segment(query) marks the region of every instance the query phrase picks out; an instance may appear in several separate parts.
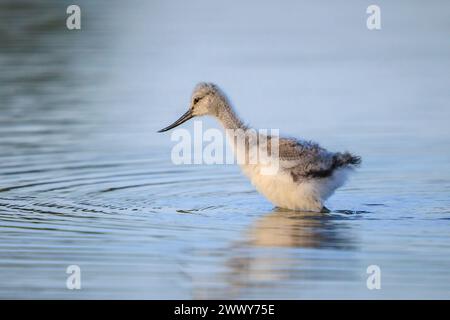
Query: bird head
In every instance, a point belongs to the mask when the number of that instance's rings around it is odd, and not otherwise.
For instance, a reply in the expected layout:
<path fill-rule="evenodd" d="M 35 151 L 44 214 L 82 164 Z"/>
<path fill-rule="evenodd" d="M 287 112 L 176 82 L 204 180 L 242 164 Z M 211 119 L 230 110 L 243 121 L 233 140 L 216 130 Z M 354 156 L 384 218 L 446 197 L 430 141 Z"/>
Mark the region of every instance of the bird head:
<path fill-rule="evenodd" d="M 192 118 L 198 116 L 209 115 L 216 116 L 219 114 L 222 103 L 225 99 L 224 96 L 220 90 L 215 84 L 211 83 L 199 83 L 195 88 L 192 94 L 190 104 L 188 111 L 172 124 L 158 131 L 159 132 L 164 132 L 176 127 L 187 121 Z"/>

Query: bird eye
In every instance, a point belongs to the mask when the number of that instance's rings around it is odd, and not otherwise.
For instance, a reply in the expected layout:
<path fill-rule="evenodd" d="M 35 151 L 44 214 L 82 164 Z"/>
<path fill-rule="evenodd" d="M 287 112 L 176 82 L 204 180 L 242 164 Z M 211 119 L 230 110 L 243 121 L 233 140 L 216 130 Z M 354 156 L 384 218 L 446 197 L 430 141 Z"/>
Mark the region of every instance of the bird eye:
<path fill-rule="evenodd" d="M 197 102 L 201 99 L 198 97 L 194 99 L 193 102 L 194 104 L 199 103 Z"/>

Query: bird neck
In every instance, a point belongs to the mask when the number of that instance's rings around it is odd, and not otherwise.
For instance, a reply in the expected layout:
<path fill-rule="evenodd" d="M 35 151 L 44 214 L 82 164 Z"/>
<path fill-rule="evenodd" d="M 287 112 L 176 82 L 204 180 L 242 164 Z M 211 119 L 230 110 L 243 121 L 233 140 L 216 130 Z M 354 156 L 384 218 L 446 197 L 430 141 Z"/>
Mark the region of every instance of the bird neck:
<path fill-rule="evenodd" d="M 250 139 L 253 135 L 253 131 L 246 125 L 242 122 L 226 99 L 224 99 L 219 103 L 223 103 L 218 108 L 219 112 L 216 116 L 217 118 L 224 128 L 227 136 L 227 140 L 231 147 L 238 164 L 242 165 L 241 166 L 249 163 L 249 152 L 251 147 L 254 147 L 254 145 L 250 145 Z M 257 141 L 254 138 L 253 141 Z"/>
<path fill-rule="evenodd" d="M 220 103 L 222 104 L 218 109 L 219 111 L 217 115 L 217 117 L 219 121 L 225 129 L 241 129 L 246 130 L 247 128 L 237 115 L 231 106 L 225 101 L 221 101 Z"/>

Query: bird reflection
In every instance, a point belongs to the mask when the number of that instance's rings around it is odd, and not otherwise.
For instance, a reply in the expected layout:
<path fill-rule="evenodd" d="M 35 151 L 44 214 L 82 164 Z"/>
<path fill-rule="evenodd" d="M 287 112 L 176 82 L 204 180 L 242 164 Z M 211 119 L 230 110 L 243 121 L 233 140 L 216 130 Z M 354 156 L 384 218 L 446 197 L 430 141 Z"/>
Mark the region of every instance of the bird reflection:
<path fill-rule="evenodd" d="M 224 276 L 226 290 L 219 295 L 228 298 L 238 298 L 242 295 L 256 294 L 260 291 L 254 288 L 271 287 L 283 290 L 297 285 L 304 291 L 303 282 L 337 280 L 355 276 L 350 269 L 342 268 L 336 272 L 339 263 L 351 263 L 350 260 L 331 258 L 338 255 L 328 253 L 339 249 L 341 253 L 340 257 L 344 257 L 356 249 L 355 240 L 348 222 L 348 217 L 338 214 L 322 214 L 303 212 L 284 211 L 280 209 L 275 209 L 257 220 L 247 231 L 243 241 L 234 244 L 231 249 L 226 264 L 226 272 Z M 264 293 L 272 290 L 259 290 Z"/>
<path fill-rule="evenodd" d="M 317 214 L 319 213 L 287 211 L 276 208 L 271 212 L 256 221 L 254 225 L 248 230 L 248 245 L 256 247 L 284 247 L 317 248 L 350 249 L 352 248 L 348 233 L 344 233 L 345 225 L 345 217 L 325 213 Z"/>

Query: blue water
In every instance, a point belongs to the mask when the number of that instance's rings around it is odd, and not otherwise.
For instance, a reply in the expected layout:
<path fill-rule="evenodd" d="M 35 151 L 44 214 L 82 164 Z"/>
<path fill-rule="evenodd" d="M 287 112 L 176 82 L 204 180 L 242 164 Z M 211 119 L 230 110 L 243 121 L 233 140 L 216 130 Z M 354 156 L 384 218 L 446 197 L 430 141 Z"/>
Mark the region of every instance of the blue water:
<path fill-rule="evenodd" d="M 82 30 L 70 31 L 65 28 L 65 10 L 69 2 L 3 1 L 0 5 L 0 298 L 238 298 L 339 299 L 352 298 L 450 298 L 450 105 L 450 42 L 450 4 L 446 2 L 377 1 L 382 11 L 382 30 L 370 31 L 366 28 L 368 2 L 274 2 L 248 1 L 241 3 L 198 1 L 160 1 L 78 1 L 82 11 Z M 257 128 L 280 128 L 280 134 L 315 140 L 332 151 L 349 150 L 363 157 L 363 166 L 326 204 L 333 211 L 327 215 L 278 211 L 250 185 L 234 165 L 174 165 L 169 157 L 174 143 L 168 134 L 155 134 L 186 111 L 192 87 L 199 81 L 215 81 L 228 93 L 240 115 Z M 66 289 L 66 267 L 77 264 L 81 269 L 81 290 Z M 381 290 L 368 290 L 366 268 L 375 264 L 381 269 Z M 213 120 L 204 119 L 205 128 L 218 126 Z M 192 131 L 192 122 L 183 126 Z"/>

